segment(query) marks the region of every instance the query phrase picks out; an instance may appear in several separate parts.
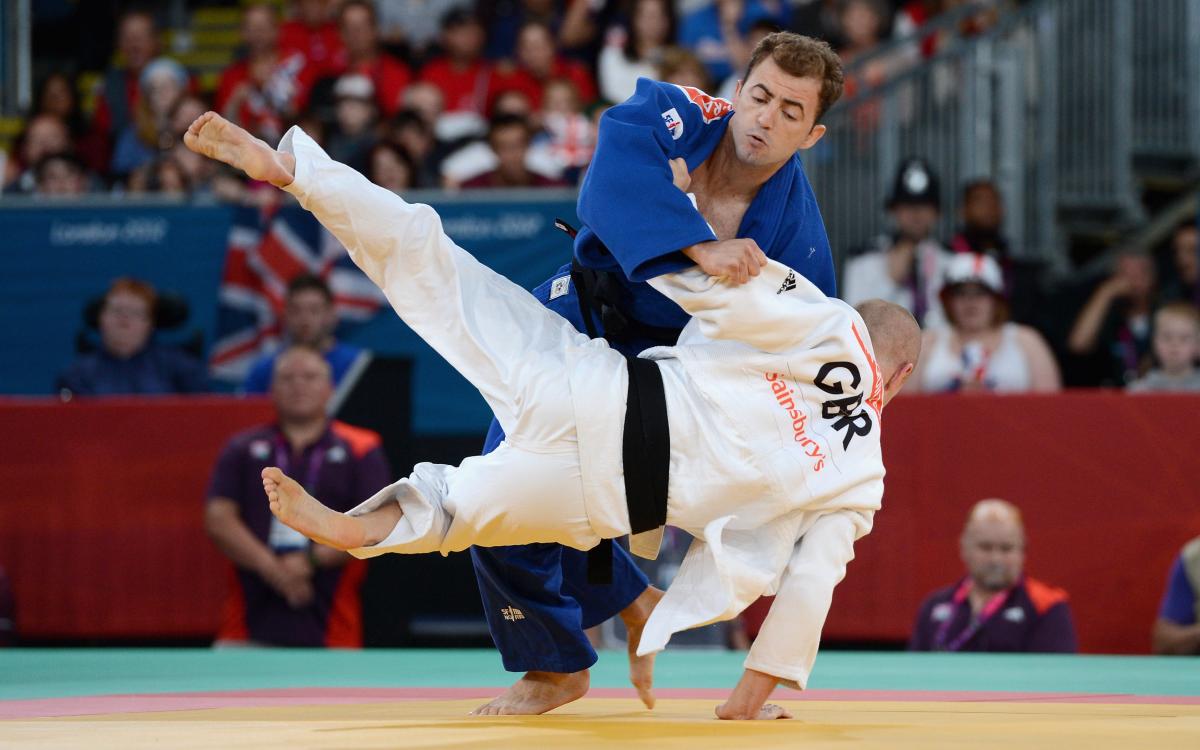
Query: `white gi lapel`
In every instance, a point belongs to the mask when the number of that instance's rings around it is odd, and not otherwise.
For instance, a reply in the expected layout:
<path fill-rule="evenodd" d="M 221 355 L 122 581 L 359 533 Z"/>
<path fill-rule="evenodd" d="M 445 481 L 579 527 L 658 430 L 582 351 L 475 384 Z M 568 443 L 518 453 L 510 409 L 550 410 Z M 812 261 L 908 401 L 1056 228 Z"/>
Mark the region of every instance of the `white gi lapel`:
<path fill-rule="evenodd" d="M 770 540 L 755 531 L 730 531 L 725 528 L 736 516 L 730 515 L 713 520 L 705 526 L 703 537 L 694 540 L 675 578 L 646 624 L 638 650 L 639 656 L 664 649 L 673 633 L 723 620 L 731 619 L 771 587 L 778 577 L 774 550 Z"/>

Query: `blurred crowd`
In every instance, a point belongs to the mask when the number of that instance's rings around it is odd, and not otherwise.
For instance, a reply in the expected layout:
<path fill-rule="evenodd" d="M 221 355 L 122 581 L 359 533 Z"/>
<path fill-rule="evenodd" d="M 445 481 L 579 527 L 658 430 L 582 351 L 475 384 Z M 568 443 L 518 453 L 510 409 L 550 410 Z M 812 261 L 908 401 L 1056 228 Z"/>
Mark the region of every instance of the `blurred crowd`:
<path fill-rule="evenodd" d="M 1200 264 L 1200 237 L 1195 216 L 1178 224 L 1158 253 L 1120 247 L 1094 270 L 1056 281 L 1040 263 L 1027 261 L 1004 233 L 1005 198 L 990 179 L 971 180 L 959 188 L 958 230 L 947 242 L 937 235 L 944 199 L 937 174 L 927 161 L 913 157 L 899 164 L 887 202 L 888 230 L 864 247 L 852 250 L 842 263 L 841 296 L 852 305 L 876 296 L 903 305 L 913 313 L 925 331 L 921 361 L 905 392 L 1055 392 L 1064 387 L 1116 387 L 1135 392 L 1200 391 L 1200 316 L 1197 275 Z"/>
<path fill-rule="evenodd" d="M 597 119 L 607 106 L 631 96 L 638 76 L 649 76 L 728 97 L 756 42 L 772 30 L 789 29 L 830 40 L 847 64 L 857 66 L 848 78 L 847 96 L 876 85 L 938 48 L 937 33 L 887 51 L 890 38 L 908 39 L 939 14 L 969 3 L 980 10 L 963 21 L 978 31 L 993 22 L 1000 8 L 1016 3 L 995 0 L 515 0 L 476 3 L 470 0 L 279 0 L 243 4 L 238 52 L 209 91 L 165 49 L 161 18 L 151 9 L 131 8 L 116 18 L 113 63 L 100 76 L 80 77 L 73 60 L 42 60 L 33 106 L 0 169 L 7 194 L 70 195 L 104 191 L 213 196 L 239 202 L 270 201 L 274 193 L 246 183 L 185 151 L 180 135 L 197 115 L 212 108 L 273 144 L 291 124 L 300 124 L 338 159 L 350 163 L 379 184 L 395 189 L 571 186 L 577 183 L 592 154 Z M 99 82 L 81 90 L 82 80 Z"/>

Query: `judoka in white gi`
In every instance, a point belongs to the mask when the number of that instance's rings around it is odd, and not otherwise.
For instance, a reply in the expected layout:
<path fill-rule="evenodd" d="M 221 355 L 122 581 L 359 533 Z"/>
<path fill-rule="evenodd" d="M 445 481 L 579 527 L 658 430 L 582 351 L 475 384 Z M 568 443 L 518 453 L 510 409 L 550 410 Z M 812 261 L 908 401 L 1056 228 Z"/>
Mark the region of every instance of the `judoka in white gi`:
<path fill-rule="evenodd" d="M 901 389 L 919 354 L 919 330 L 907 310 L 876 300 L 855 309 L 828 297 L 783 265 L 764 259 L 760 274 L 738 287 L 695 268 L 658 277 L 649 282 L 693 317 L 676 345 L 644 352 L 662 371 L 671 440 L 666 521 L 696 538 L 673 584 L 646 624 L 638 651 L 662 650 L 673 632 L 734 617 L 762 594 L 777 596 L 730 699 L 716 710 L 721 718 L 780 718 L 790 714 L 765 702 L 775 685 L 806 686 L 833 593 L 882 499 L 884 470 L 879 443 L 882 407 Z M 345 515 L 328 510 L 277 469 L 264 470 L 264 487 L 275 516 L 313 539 L 364 558 L 386 553 L 455 552 L 471 546 L 556 542 L 583 550 L 631 531 L 622 475 L 622 442 L 628 383 L 627 362 L 603 341 L 582 335 L 522 289 L 482 265 L 447 237 L 433 208 L 406 202 L 329 157 L 301 129 L 290 129 L 276 151 L 212 112 L 195 121 L 184 138 L 189 147 L 289 191 L 343 243 L 356 263 L 383 290 L 399 316 L 480 390 L 504 428 L 508 440 L 488 456 L 468 458 L 458 467 L 426 463 Z M 633 536 L 633 552 L 653 557 L 661 530 Z"/>

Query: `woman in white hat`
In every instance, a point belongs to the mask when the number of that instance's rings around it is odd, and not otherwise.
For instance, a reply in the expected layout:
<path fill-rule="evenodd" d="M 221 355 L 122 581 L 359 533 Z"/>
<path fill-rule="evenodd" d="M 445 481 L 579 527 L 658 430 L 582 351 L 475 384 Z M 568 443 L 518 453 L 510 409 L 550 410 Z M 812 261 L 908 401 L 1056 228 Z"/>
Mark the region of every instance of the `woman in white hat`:
<path fill-rule="evenodd" d="M 1030 327 L 1009 322 L 1002 271 L 990 256 L 962 253 L 954 256 L 946 266 L 940 297 L 949 327 L 926 330 L 922 349 L 923 355 L 912 380 L 916 390 L 924 392 L 973 391 L 1013 392 L 1054 392 L 1062 388 L 1059 369 L 1048 346 L 1039 333 Z"/>

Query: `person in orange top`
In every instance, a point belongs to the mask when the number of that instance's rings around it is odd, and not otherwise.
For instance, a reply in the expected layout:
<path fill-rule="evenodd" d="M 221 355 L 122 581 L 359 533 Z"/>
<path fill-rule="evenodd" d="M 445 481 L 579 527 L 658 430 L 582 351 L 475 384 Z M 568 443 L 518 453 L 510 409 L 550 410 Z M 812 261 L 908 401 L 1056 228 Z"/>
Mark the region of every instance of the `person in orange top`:
<path fill-rule="evenodd" d="M 105 74 L 92 119 L 92 134 L 95 153 L 90 160 L 90 166 L 99 171 L 106 169 L 112 147 L 119 133 L 133 122 L 135 108 L 141 98 L 140 76 L 144 67 L 160 55 L 161 42 L 156 21 L 152 13 L 135 8 L 122 14 L 117 23 L 116 45 L 121 66 L 109 69 Z"/>
<path fill-rule="evenodd" d="M 339 77 L 349 74 L 364 75 L 372 81 L 380 113 L 388 119 L 400 109 L 402 93 L 413 77 L 407 64 L 382 51 L 376 13 L 373 4 L 367 0 L 348 0 L 341 7 L 339 13 L 339 28 L 344 49 L 332 59 L 332 65 L 327 74 Z"/>
<path fill-rule="evenodd" d="M 934 592 L 921 605 L 908 647 L 913 651 L 1024 652 L 1054 652 L 1073 653 L 1078 650 L 1076 633 L 1066 592 L 1024 575 L 1025 537 L 1020 511 L 1012 504 L 998 498 L 977 502 L 970 513 L 960 541 L 962 558 L 968 574 L 954 584 Z"/>
<path fill-rule="evenodd" d="M 274 6 L 264 3 L 257 3 L 246 8 L 242 17 L 241 38 L 246 50 L 245 57 L 229 66 L 221 75 L 213 107 L 230 120 L 265 139 L 272 140 L 282 136 L 284 122 L 294 117 L 296 103 L 312 81 L 314 71 L 301 52 L 283 52 L 279 45 L 279 27 Z"/>
<path fill-rule="evenodd" d="M 552 30 L 543 22 L 529 21 L 522 26 L 518 36 L 515 64 L 507 63 L 498 66 L 492 78 L 488 100 L 490 105 L 500 93 L 511 90 L 519 91 L 527 95 L 536 110 L 540 110 L 544 86 L 547 81 L 556 78 L 566 79 L 574 85 L 582 105 L 587 106 L 596 99 L 596 87 L 591 73 L 581 63 L 565 58 L 558 54 Z"/>
<path fill-rule="evenodd" d="M 442 92 L 446 112 L 472 112 L 483 116 L 486 110 L 491 73 L 491 65 L 482 57 L 487 33 L 477 15 L 468 10 L 461 9 L 449 12 L 442 20 L 441 33 L 441 44 L 444 54 L 431 59 L 421 71 L 421 80 L 434 85 Z"/>

